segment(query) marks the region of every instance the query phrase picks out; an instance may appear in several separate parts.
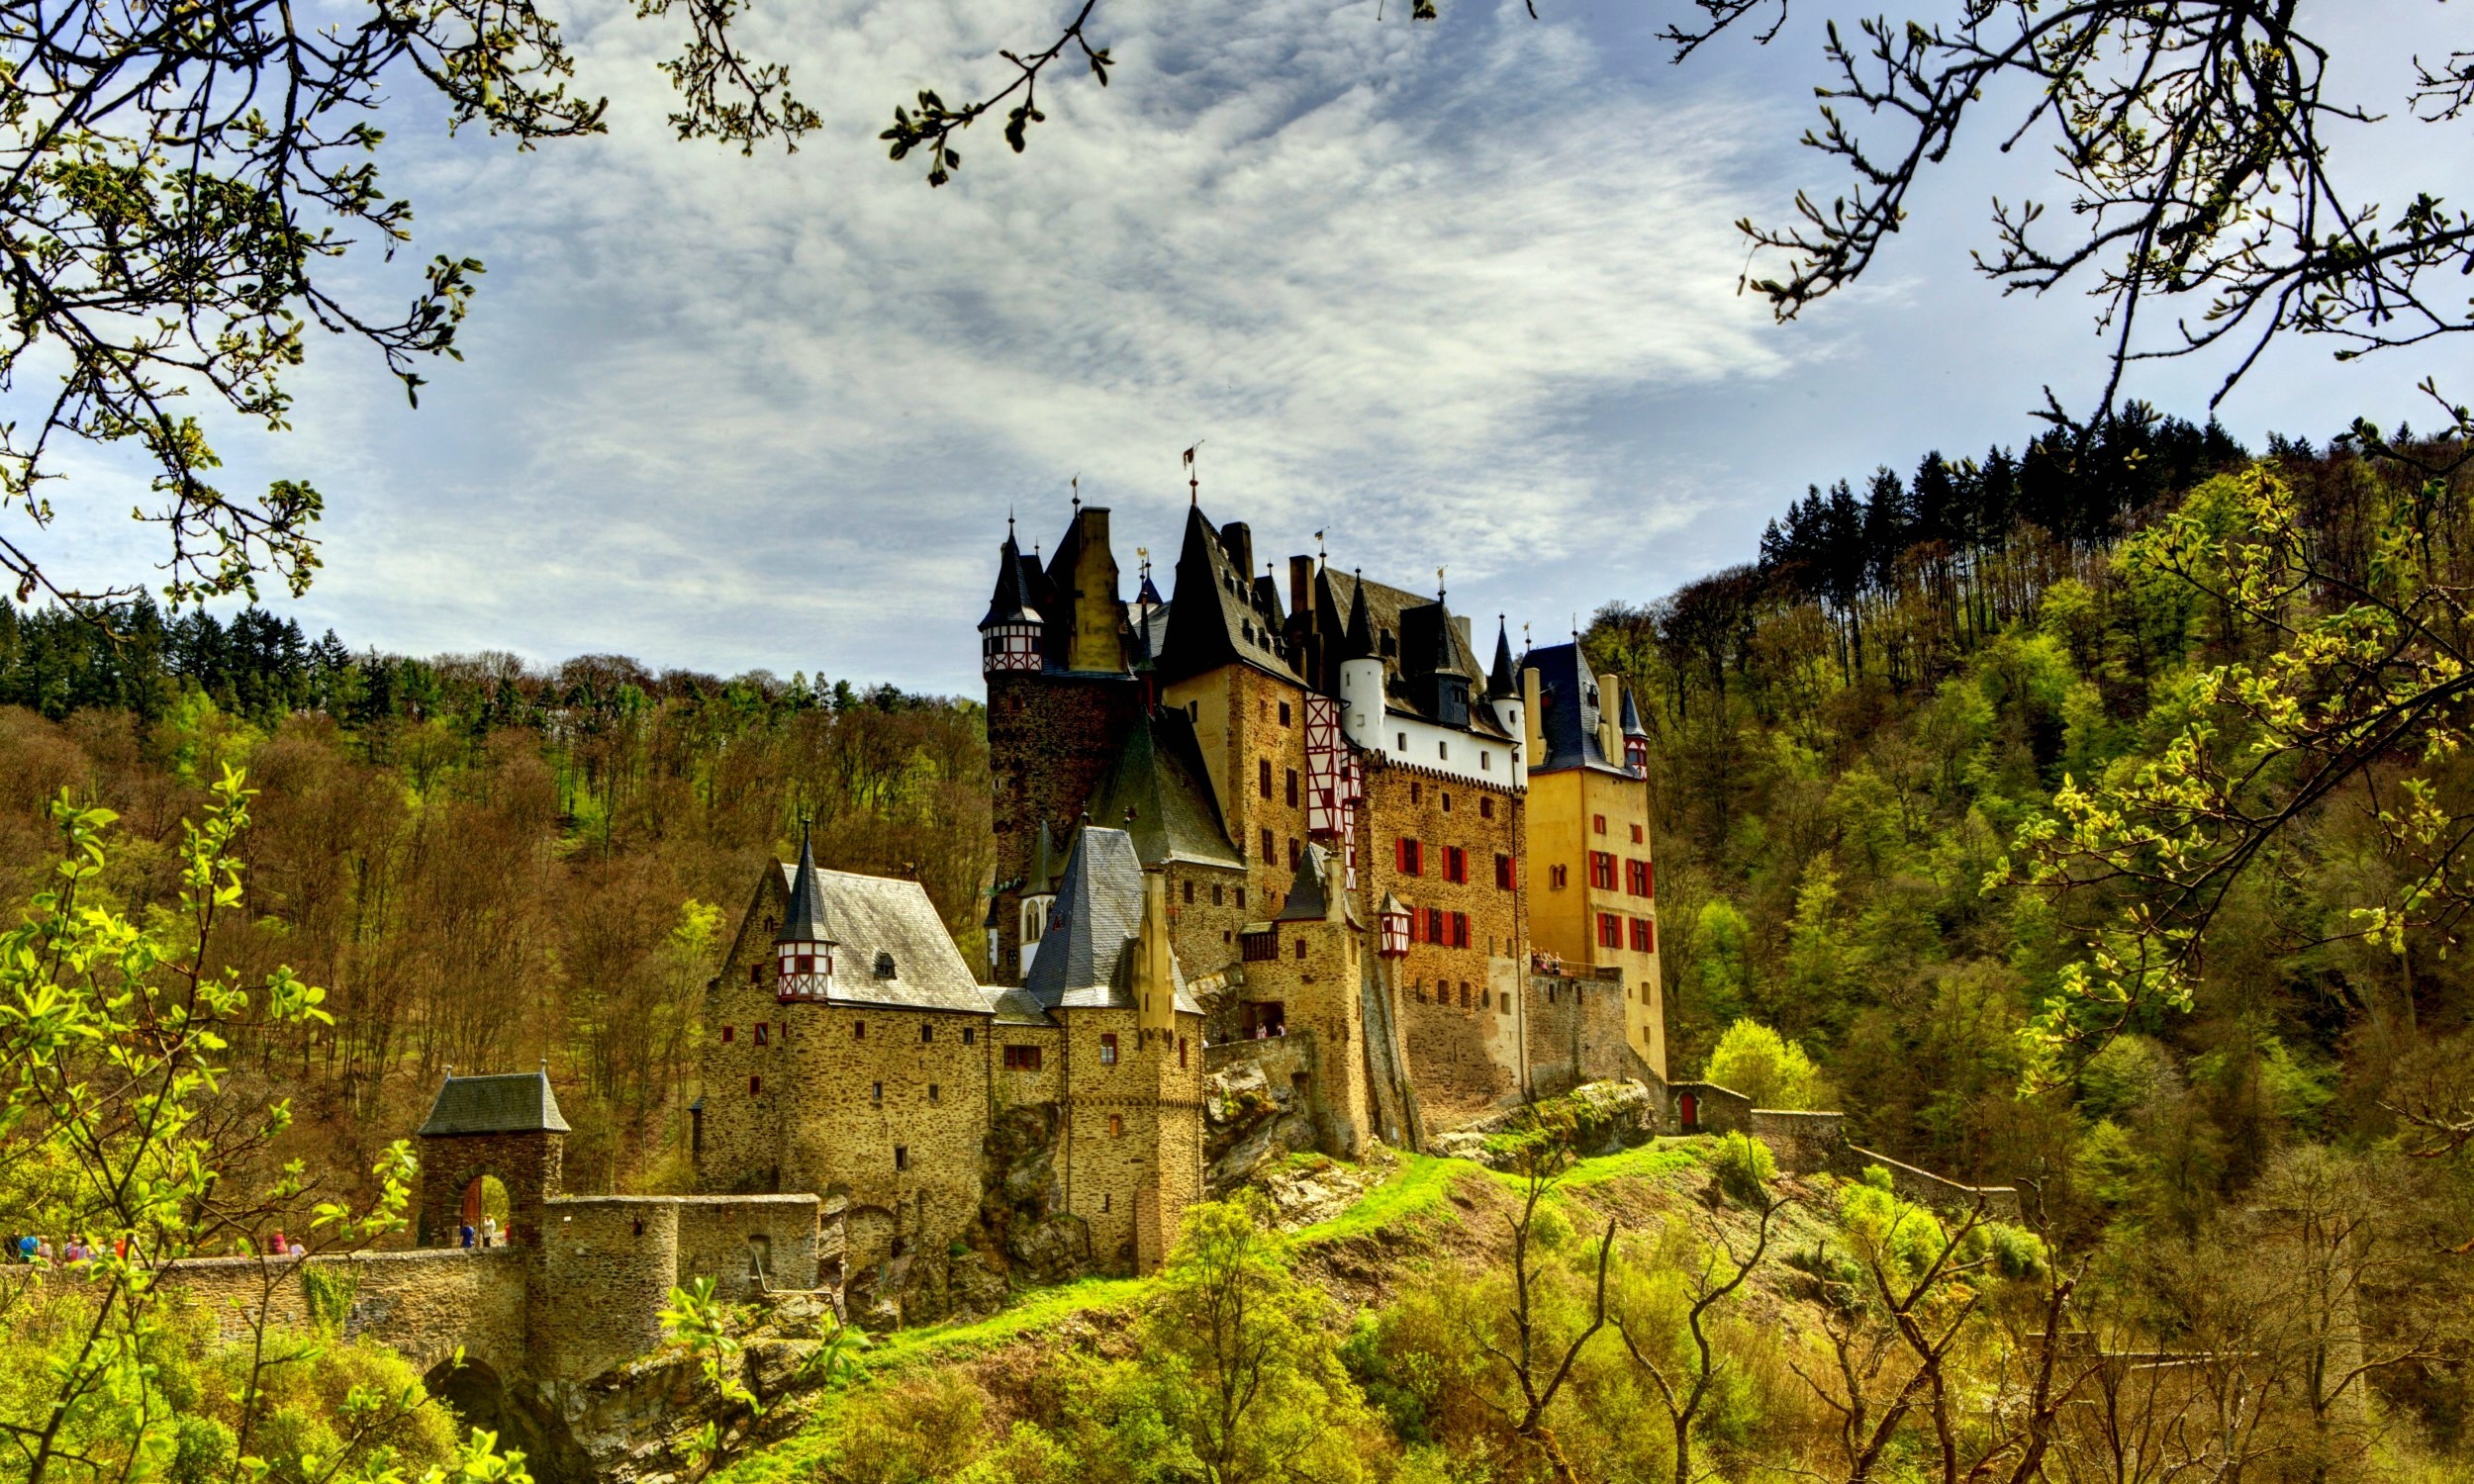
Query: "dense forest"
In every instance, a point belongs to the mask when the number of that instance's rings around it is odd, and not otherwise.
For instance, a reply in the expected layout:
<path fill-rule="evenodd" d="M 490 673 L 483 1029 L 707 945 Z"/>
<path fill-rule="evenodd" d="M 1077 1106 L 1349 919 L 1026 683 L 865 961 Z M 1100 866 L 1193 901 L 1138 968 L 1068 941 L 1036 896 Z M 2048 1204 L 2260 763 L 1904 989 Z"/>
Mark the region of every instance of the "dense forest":
<path fill-rule="evenodd" d="M 785 1457 L 824 1480 L 1007 1478 L 1515 1480 L 1726 1477 L 2444 1479 L 2468 1451 L 2474 1104 L 2459 925 L 2474 907 L 2465 705 L 2474 666 L 2474 477 L 2464 445 L 2361 428 L 2325 446 L 2279 437 L 2262 450 L 2136 406 L 2097 427 L 1814 488 L 1771 522 L 1754 559 L 1648 603 L 1603 608 L 1584 637 L 1598 668 L 1628 675 L 1652 727 L 1672 1070 L 1709 1070 L 1776 1105 L 1844 1107 L 1861 1144 L 2023 1194 L 2020 1223 L 1929 1214 L 1896 1198 L 1888 1178 L 1783 1180 L 1757 1141 L 1653 1146 L 1569 1167 L 1580 1115 L 1534 1109 L 1500 1140 L 1511 1174 L 1422 1159 L 1291 1251 L 1258 1189 L 1200 1209 L 1167 1273 L 1136 1291 L 1082 1284 L 1026 1301 L 1038 1313 L 1115 1291 L 1148 1314 L 970 1374 L 859 1379 Z M 678 1188 L 701 991 L 738 901 L 808 816 L 827 864 L 918 877 L 971 953 L 990 857 L 985 736 L 975 703 L 796 678 L 660 673 L 606 655 L 537 670 L 503 654 L 412 660 L 315 640 L 265 611 L 168 617 L 144 603 L 96 612 L 0 612 L 0 866 L 34 910 L 1 955 L 180 948 L 191 984 L 265 985 L 267 1013 L 230 1016 L 229 1075 L 192 1088 L 222 1172 L 172 1180 L 204 1241 L 237 1228 L 214 1189 L 270 1190 L 266 1212 L 331 1192 L 401 1205 L 399 1137 L 444 1068 L 551 1063 L 571 1121 L 571 1187 Z M 1244 1427 L 1208 1401 L 1232 1364 L 1265 1389 Z M 683 1345 L 735 1344 L 680 1297 Z M 34 1168 L 0 1171 L 0 1199 L 41 1205 Z"/>
<path fill-rule="evenodd" d="M 920 879 L 966 946 L 978 935 L 990 846 L 984 742 L 975 703 L 753 674 L 726 681 L 598 655 L 535 671 L 505 655 L 414 659 L 348 651 L 252 607 L 226 621 L 194 610 L 169 621 L 144 602 L 98 615 L 0 612 L 0 862 L 22 899 L 61 848 L 44 808 L 62 788 L 121 815 L 109 899 L 160 908 L 177 888 L 172 847 L 225 766 L 242 768 L 258 795 L 246 847 L 245 915 L 227 924 L 216 951 L 254 977 L 282 963 L 328 990 L 333 1023 L 251 1048 L 246 1066 L 293 1096 L 298 1121 L 285 1146 L 332 1169 L 367 1170 L 374 1152 L 415 1125 L 442 1069 L 553 1065 L 577 1132 L 567 1159 L 575 1188 L 674 1183 L 704 982 L 764 862 L 791 849 L 806 817 L 826 865 Z"/>

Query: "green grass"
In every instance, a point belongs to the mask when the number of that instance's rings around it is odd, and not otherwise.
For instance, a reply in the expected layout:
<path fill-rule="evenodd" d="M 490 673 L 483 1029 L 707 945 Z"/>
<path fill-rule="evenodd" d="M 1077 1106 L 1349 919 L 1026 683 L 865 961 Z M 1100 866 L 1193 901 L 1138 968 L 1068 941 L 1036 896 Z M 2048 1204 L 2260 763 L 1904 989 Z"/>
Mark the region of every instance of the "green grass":
<path fill-rule="evenodd" d="M 974 1353 L 1078 1315 L 1130 1307 L 1149 1288 L 1149 1278 L 1091 1278 L 1024 1291 L 1002 1311 L 987 1318 L 899 1331 L 872 1344 L 862 1355 L 862 1363 L 871 1371 L 899 1370 L 927 1359 Z"/>
<path fill-rule="evenodd" d="M 1608 1156 L 1577 1159 L 1558 1182 L 1560 1188 L 1585 1188 L 1616 1178 L 1665 1179 L 1707 1160 L 1712 1142 L 1703 1136 L 1684 1139 L 1662 1139 Z M 1517 1171 L 1493 1171 L 1493 1177 L 1508 1188 L 1521 1189 L 1526 1181 Z"/>
<path fill-rule="evenodd" d="M 1295 1232 L 1291 1241 L 1302 1246 L 1347 1239 L 1385 1227 L 1429 1210 L 1445 1198 L 1457 1174 L 1475 1169 L 1468 1162 L 1413 1154 L 1400 1156 L 1393 1175 L 1334 1217 Z"/>

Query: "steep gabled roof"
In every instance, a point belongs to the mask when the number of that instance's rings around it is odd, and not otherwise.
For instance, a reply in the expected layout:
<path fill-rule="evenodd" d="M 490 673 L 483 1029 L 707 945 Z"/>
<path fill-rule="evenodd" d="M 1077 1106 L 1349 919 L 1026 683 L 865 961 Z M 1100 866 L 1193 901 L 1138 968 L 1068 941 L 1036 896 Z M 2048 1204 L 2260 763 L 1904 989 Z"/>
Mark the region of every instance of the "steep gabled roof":
<path fill-rule="evenodd" d="M 918 881 L 810 868 L 810 878 L 838 940 L 829 1001 L 908 1008 L 986 1012 L 987 999 L 952 940 L 932 900 Z M 776 864 L 786 888 L 794 887 L 798 866 Z M 875 972 L 881 955 L 890 957 L 894 974 L 880 978 Z"/>
<path fill-rule="evenodd" d="M 827 909 L 822 894 L 807 830 L 803 827 L 800 857 L 792 869 L 788 902 L 775 938 L 776 943 L 832 942 Z"/>
<path fill-rule="evenodd" d="M 1622 734 L 1628 737 L 1649 737 L 1648 732 L 1642 722 L 1637 705 L 1633 687 L 1627 683 L 1622 690 L 1619 727 Z"/>
<path fill-rule="evenodd" d="M 1357 656 L 1362 646 L 1385 660 L 1386 705 L 1392 710 L 1438 724 L 1450 724 L 1436 712 L 1434 679 L 1438 674 L 1473 680 L 1484 674 L 1467 636 L 1438 600 L 1326 568 L 1317 580 L 1331 606 L 1323 610 L 1326 621 L 1338 623 L 1343 612 L 1348 614 L 1341 658 Z M 1487 707 L 1473 705 L 1465 728 L 1474 734 L 1510 741 Z M 1361 599 L 1365 606 L 1367 635 L 1363 641 L 1357 638 Z"/>
<path fill-rule="evenodd" d="M 1630 770 L 1606 756 L 1600 744 L 1598 728 L 1600 716 L 1596 682 L 1580 662 L 1576 644 L 1568 643 L 1533 650 L 1521 660 L 1523 668 L 1540 672 L 1539 725 L 1546 755 L 1528 771 L 1533 775 L 1584 768 L 1631 777 Z"/>
<path fill-rule="evenodd" d="M 1154 666 L 1163 683 L 1173 683 L 1234 663 L 1244 663 L 1285 680 L 1301 680 L 1282 645 L 1279 619 L 1260 610 L 1251 574 L 1243 570 L 1223 537 L 1194 506 L 1189 510 L 1177 567 L 1167 634 Z"/>
<path fill-rule="evenodd" d="M 1000 549 L 1000 566 L 988 611 L 977 627 L 984 629 L 1005 622 L 1044 623 L 1033 598 L 1024 563 L 1009 520 L 1007 536 Z"/>
<path fill-rule="evenodd" d="M 1057 899 L 1025 979 L 1023 990 L 1044 1009 L 1108 1007 L 1133 1008 L 1134 947 L 1141 928 L 1145 870 L 1127 833 L 1094 825 L 1080 830 Z M 1174 979 L 1177 1010 L 1200 1013 L 1178 967 Z"/>
<path fill-rule="evenodd" d="M 1492 700 L 1507 698 L 1518 695 L 1519 687 L 1508 642 L 1508 631 L 1505 619 L 1498 614 L 1498 635 L 1494 658 L 1489 672 L 1486 698 Z"/>
<path fill-rule="evenodd" d="M 1321 845 L 1310 843 L 1305 847 L 1282 909 L 1273 920 L 1279 922 L 1321 921 L 1328 917 L 1332 886 L 1330 858 Z M 1360 926 L 1353 903 L 1343 889 L 1340 893 L 1345 918 L 1351 927 Z"/>
<path fill-rule="evenodd" d="M 569 1133 L 545 1071 L 444 1077 L 427 1119 L 418 1132 L 419 1137 L 434 1137 L 540 1132 Z"/>
<path fill-rule="evenodd" d="M 1243 870 L 1245 863 L 1228 838 L 1189 720 L 1182 710 L 1147 711 L 1137 716 L 1120 743 L 1116 760 L 1091 802 L 1088 815 L 1094 822 L 1130 835 L 1142 865 L 1155 866 L 1171 861 Z"/>

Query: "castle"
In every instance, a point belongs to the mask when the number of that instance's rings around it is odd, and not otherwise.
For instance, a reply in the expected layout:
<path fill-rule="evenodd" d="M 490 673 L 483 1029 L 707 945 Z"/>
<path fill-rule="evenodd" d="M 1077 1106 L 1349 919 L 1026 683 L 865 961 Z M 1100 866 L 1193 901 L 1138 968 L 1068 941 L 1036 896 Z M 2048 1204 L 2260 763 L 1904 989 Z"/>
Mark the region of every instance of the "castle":
<path fill-rule="evenodd" d="M 1168 599 L 1145 570 L 1130 604 L 1110 546 L 1108 510 L 1079 505 L 1052 557 L 1025 556 L 1009 525 L 981 632 L 997 842 L 984 967 L 973 973 L 917 883 L 818 870 L 810 855 L 764 873 L 712 987 L 694 1140 L 699 1188 L 713 1192 L 811 1191 L 838 1215 L 845 1271 L 883 1281 L 995 1243 L 1079 1243 L 1083 1261 L 1116 1271 L 1156 1266 L 1207 1181 L 1206 1077 L 1251 1064 L 1306 1109 L 1316 1145 L 1353 1158 L 1375 1141 L 1409 1147 L 1504 1105 L 1606 1075 L 1665 1083 L 1645 733 L 1618 677 L 1589 674 L 1574 642 L 1514 655 L 1500 619 L 1489 664 L 1448 603 L 1301 555 L 1257 574 L 1249 527 L 1189 510 Z"/>

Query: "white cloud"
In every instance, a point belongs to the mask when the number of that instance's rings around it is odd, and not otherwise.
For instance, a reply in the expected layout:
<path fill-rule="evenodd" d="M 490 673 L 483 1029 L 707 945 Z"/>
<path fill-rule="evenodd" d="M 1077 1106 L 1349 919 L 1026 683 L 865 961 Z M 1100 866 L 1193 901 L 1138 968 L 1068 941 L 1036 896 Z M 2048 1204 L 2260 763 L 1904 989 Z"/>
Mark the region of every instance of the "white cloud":
<path fill-rule="evenodd" d="M 669 664 L 797 666 L 953 686 L 970 683 L 971 618 L 1007 501 L 1024 501 L 1026 539 L 1054 535 L 1068 475 L 1118 510 L 1122 542 L 1175 540 L 1182 447 L 1202 436 L 1206 503 L 1220 518 L 1250 518 L 1277 555 L 1326 524 L 1373 568 L 1406 578 L 1447 560 L 1475 576 L 1604 542 L 1565 516 L 1588 504 L 1604 458 L 1577 411 L 1608 392 L 1768 376 L 1785 364 L 1758 309 L 1734 297 L 1738 112 L 1711 98 L 1661 101 L 1610 73 L 1576 31 L 1510 12 L 1461 11 L 1440 28 L 1308 0 L 1204 9 L 1119 0 L 1094 30 L 1119 58 L 1113 86 L 1056 77 L 1027 156 L 1009 156 L 990 125 L 965 138 L 959 180 L 933 193 L 872 138 L 908 91 L 998 75 L 991 53 L 1056 23 L 1050 6 L 1023 4 L 868 4 L 758 14 L 828 121 L 800 154 L 743 159 L 666 137 L 658 34 L 610 17 L 582 26 L 585 85 L 615 94 L 613 138 L 518 157 L 476 140 L 425 147 L 398 177 L 423 209 L 421 250 L 474 251 L 492 263 L 464 366 L 442 370 L 418 415 L 403 415 L 368 370 L 319 361 L 312 431 L 280 452 L 315 463 L 338 508 L 321 596 L 350 635 L 408 647 L 628 648 Z"/>

